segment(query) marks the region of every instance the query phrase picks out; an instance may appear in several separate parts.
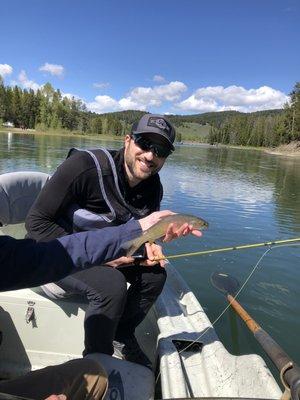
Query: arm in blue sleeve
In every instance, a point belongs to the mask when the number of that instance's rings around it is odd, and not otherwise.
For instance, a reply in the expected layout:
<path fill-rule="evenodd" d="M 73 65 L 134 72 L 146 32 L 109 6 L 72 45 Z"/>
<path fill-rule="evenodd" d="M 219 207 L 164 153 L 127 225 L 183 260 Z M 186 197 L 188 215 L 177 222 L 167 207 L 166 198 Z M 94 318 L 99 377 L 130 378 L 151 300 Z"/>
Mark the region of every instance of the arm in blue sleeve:
<path fill-rule="evenodd" d="M 139 224 L 136 220 L 132 220 L 120 226 L 104 228 L 94 231 L 82 232 L 57 239 L 63 246 L 69 255 L 75 268 L 84 268 L 101 264 L 104 262 L 118 258 L 121 256 L 125 255 L 126 251 L 122 248 L 122 244 L 137 237 L 143 233 Z"/>
<path fill-rule="evenodd" d="M 106 228 L 96 231 L 83 232 L 71 235 L 48 242 L 37 242 L 31 239 L 23 239 L 19 240 L 6 236 L 0 236 L 0 268 L 1 272 L 0 287 L 0 291 L 19 289 L 36 286 L 61 279 L 70 273 L 75 272 L 79 269 L 91 267 L 119 257 L 125 254 L 122 245 L 125 241 L 133 239 L 142 233 L 139 223 L 133 220 L 125 224 L 117 227 L 112 227 Z"/>

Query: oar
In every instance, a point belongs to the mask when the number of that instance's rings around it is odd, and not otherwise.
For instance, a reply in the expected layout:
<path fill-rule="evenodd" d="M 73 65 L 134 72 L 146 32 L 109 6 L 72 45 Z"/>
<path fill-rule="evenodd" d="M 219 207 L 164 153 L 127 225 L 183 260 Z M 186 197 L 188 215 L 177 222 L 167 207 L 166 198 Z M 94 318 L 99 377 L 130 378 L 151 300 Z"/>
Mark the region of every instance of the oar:
<path fill-rule="evenodd" d="M 300 400 L 300 368 L 284 351 L 272 338 L 267 332 L 262 329 L 259 325 L 246 311 L 233 296 L 237 291 L 239 287 L 239 283 L 237 279 L 225 273 L 220 273 L 214 272 L 211 277 L 211 281 L 213 285 L 227 296 L 227 300 L 237 313 L 241 317 L 252 332 L 254 336 L 280 372 L 280 376 L 283 384 L 286 390 L 290 390 L 292 399 L 295 400 Z"/>

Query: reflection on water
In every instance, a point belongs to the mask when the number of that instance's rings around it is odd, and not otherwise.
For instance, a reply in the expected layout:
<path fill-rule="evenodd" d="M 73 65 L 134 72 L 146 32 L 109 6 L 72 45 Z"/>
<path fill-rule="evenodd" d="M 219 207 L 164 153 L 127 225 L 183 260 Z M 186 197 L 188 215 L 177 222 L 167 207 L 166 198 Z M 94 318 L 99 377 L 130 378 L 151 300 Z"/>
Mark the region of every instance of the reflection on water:
<path fill-rule="evenodd" d="M 0 171 L 25 170 L 39 170 L 45 172 L 53 172 L 57 166 L 67 155 L 68 151 L 71 147 L 88 148 L 99 146 L 99 142 L 103 147 L 107 144 L 106 142 L 92 141 L 91 139 L 83 137 L 78 137 L 74 138 L 69 136 L 67 137 L 60 136 L 42 135 L 20 134 L 11 134 L 9 135 L 1 133 L 0 136 L 0 146 L 1 150 Z M 116 149 L 118 146 L 117 142 L 112 143 Z"/>
<path fill-rule="evenodd" d="M 164 190 L 163 208 L 199 215 L 209 222 L 210 226 L 201 239 L 190 237 L 165 245 L 165 254 L 174 254 L 234 245 L 292 238 L 300 235 L 300 159 L 274 156 L 257 151 L 180 145 L 167 162 L 161 173 Z M 298 298 L 300 283 L 299 257 L 300 249 L 298 245 L 273 249 L 262 261 L 259 268 L 240 295 L 240 300 L 254 318 L 300 363 L 300 346 L 297 339 L 300 334 L 300 309 Z M 1 151 L 0 168 L 1 172 L 20 170 L 40 170 L 51 174 L 66 155 L 70 147 L 91 148 L 102 146 L 118 148 L 121 143 L 111 142 L 101 142 L 85 138 L 60 137 L 56 136 L 10 135 L 2 133 L 0 137 L 0 147 Z M 220 270 L 229 272 L 243 283 L 266 248 L 214 254 L 204 256 L 180 258 L 173 262 L 176 267 L 182 274 L 205 308 L 211 320 L 215 319 L 225 306 L 225 298 L 210 285 L 210 276 L 213 271 Z M 238 321 L 238 336 L 233 334 L 232 321 L 227 313 L 215 327 L 231 352 L 261 352 L 250 334 Z"/>

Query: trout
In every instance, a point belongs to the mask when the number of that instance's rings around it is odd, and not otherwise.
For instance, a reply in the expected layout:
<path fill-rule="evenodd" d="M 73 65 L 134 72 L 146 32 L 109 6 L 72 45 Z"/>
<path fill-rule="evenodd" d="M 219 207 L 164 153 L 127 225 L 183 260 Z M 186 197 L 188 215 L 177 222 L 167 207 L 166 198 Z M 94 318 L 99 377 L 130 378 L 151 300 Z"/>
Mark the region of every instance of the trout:
<path fill-rule="evenodd" d="M 184 224 L 193 225 L 193 228 L 196 229 L 201 230 L 208 227 L 208 223 L 201 218 L 191 215 L 178 213 L 178 214 L 171 215 L 161 218 L 163 219 L 152 226 L 152 227 L 147 230 L 139 237 L 133 240 L 125 242 L 122 247 L 127 251 L 126 256 L 130 256 L 134 254 L 144 243 L 148 242 L 153 243 L 157 239 L 163 237 L 166 233 L 167 229 L 170 224 L 174 224 L 175 228 L 178 228 Z"/>

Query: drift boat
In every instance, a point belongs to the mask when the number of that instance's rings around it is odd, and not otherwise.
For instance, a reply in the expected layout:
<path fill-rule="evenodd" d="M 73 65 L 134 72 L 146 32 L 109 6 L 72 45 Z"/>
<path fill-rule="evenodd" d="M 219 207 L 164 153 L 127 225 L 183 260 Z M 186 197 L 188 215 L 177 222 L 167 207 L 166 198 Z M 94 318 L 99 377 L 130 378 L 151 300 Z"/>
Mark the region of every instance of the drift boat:
<path fill-rule="evenodd" d="M 208 398 L 240 398 L 279 399 L 283 394 L 262 357 L 254 355 L 233 356 L 225 349 L 201 305 L 174 267 L 170 263 L 167 267 L 168 276 L 163 292 L 145 320 L 138 329 L 137 337 L 144 351 L 156 365 L 155 373 L 140 365 L 114 358 L 104 354 L 96 354 L 88 355 L 103 364 L 109 376 L 109 388 L 105 399 L 149 400 L 156 398 L 171 399 Z M 40 287 L 0 293 L 0 328 L 2 339 L 0 350 L 0 379 L 8 379 L 45 366 L 58 364 L 74 358 L 80 358 L 83 348 L 83 322 L 86 305 L 81 299 L 52 300 L 46 297 Z M 32 172 L 21 172 L 0 175 L 0 221 L 5 226 L 0 228 L 2 234 L 12 234 L 20 238 L 24 233 L 24 226 L 10 222 L 22 222 L 35 197 L 48 178 L 47 174 Z"/>

